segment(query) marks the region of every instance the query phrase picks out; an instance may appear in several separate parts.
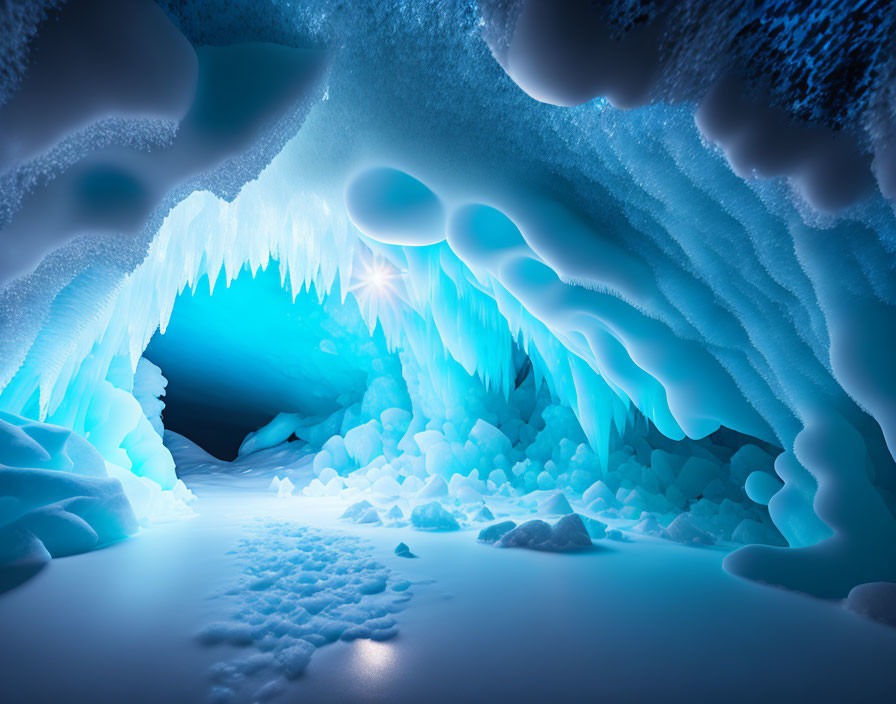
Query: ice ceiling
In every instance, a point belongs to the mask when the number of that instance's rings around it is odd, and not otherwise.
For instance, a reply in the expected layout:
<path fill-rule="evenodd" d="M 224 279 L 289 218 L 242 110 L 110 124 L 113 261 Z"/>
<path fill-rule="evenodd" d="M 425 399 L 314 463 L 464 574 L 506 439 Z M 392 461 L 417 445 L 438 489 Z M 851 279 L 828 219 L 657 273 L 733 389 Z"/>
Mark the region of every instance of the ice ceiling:
<path fill-rule="evenodd" d="M 743 547 L 725 560 L 733 573 L 828 596 L 843 595 L 858 583 L 896 578 L 896 409 L 893 155 L 892 12 L 882 3 L 809 2 L 791 11 L 785 2 L 733 3 L 716 29 L 697 22 L 707 3 L 607 2 L 284 3 L 53 1 L 8 5 L 0 80 L 0 243 L 0 386 L 1 553 L 7 562 L 75 552 L 128 534 L 154 511 L 179 511 L 189 498 L 160 432 L 161 375 L 150 362 L 224 378 L 216 392 L 261 404 L 243 453 L 299 438 L 321 450 L 315 461 L 338 490 L 429 490 L 438 476 L 453 495 L 560 488 L 630 518 L 687 516 Z M 209 358 L 209 336 L 229 325 L 190 307 L 207 294 L 210 312 L 223 286 L 244 329 Z M 49 526 L 65 525 L 77 536 L 53 548 Z M 286 292 L 287 300 L 262 295 L 260 285 Z M 305 391 L 318 378 L 317 399 Z"/>

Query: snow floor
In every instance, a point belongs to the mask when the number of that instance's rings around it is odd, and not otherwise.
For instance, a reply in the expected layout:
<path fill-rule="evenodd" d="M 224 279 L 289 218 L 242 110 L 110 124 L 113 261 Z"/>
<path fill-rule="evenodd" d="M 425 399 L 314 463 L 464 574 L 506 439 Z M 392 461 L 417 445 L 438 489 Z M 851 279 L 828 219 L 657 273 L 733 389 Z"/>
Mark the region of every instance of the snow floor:
<path fill-rule="evenodd" d="M 475 542 L 479 528 L 448 533 L 352 524 L 337 520 L 347 503 L 332 498 L 280 497 L 267 489 L 271 475 L 250 470 L 228 475 L 208 471 L 184 477 L 200 499 L 197 517 L 149 527 L 130 540 L 88 554 L 56 560 L 31 580 L 0 597 L 0 700 L 6 704 L 81 702 L 125 704 L 226 701 L 321 702 L 625 702 L 890 701 L 896 686 L 896 631 L 846 612 L 840 605 L 740 580 L 722 571 L 723 550 L 691 547 L 636 535 L 631 542 L 598 541 L 594 551 L 566 555 L 500 548 Z M 312 652 L 296 640 L 302 629 L 265 638 L 267 617 L 279 614 L 296 624 L 300 600 L 336 596 L 346 601 L 340 613 L 361 638 L 324 645 Z M 249 636 L 221 644 L 222 623 L 249 628 Z M 323 577 L 333 581 L 291 601 L 290 593 Z M 272 589 L 250 588 L 261 573 L 274 576 Z M 404 559 L 393 551 L 403 541 L 419 559 Z M 336 561 L 306 559 L 318 549 L 332 551 Z"/>

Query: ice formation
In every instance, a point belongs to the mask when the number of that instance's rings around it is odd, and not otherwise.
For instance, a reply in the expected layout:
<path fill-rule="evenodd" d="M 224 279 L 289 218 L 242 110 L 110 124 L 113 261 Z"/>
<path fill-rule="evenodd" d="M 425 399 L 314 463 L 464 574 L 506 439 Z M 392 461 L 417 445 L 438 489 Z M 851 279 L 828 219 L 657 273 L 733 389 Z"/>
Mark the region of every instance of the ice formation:
<path fill-rule="evenodd" d="M 352 522 L 406 521 L 425 530 L 469 526 L 486 509 L 583 515 L 688 543 L 753 544 L 731 553 L 725 566 L 736 574 L 839 598 L 862 582 L 896 580 L 895 379 L 889 351 L 896 336 L 891 126 L 880 121 L 893 97 L 864 72 L 850 89 L 855 111 L 823 102 L 830 75 L 801 82 L 785 39 L 749 52 L 757 24 L 800 20 L 775 0 L 737 9 L 713 42 L 692 22 L 700 1 L 654 15 L 638 2 L 608 3 L 610 18 L 562 1 L 385 3 L 370 12 L 360 4 L 163 3 L 93 1 L 65 3 L 54 30 L 38 29 L 41 13 L 22 15 L 2 72 L 0 157 L 3 259 L 0 328 L 0 459 L 4 476 L 0 522 L 5 562 L 83 549 L 135 532 L 138 521 L 184 509 L 191 499 L 178 480 L 160 394 L 176 394 L 164 340 L 181 341 L 186 376 L 212 371 L 221 388 L 262 388 L 254 431 L 241 440 L 238 462 L 259 453 L 287 454 L 290 439 L 317 453 L 304 495 L 353 501 Z M 864 25 L 835 3 L 820 2 L 830 17 L 817 54 L 859 40 L 883 57 L 891 13 Z M 207 353 L 201 344 L 228 326 L 203 315 L 195 326 L 178 323 L 230 291 L 244 304 L 266 287 L 231 330 L 245 341 Z M 746 93 L 741 106 L 724 78 L 743 62 L 750 77 L 774 68 L 783 87 L 809 85 L 801 95 Z M 576 545 L 589 524 L 523 525 L 512 529 L 530 541 Z M 86 52 L 72 53 L 67 32 L 87 29 L 109 53 L 100 68 Z M 578 40 L 545 66 L 537 58 L 571 22 Z M 97 527 L 77 511 L 85 496 L 103 506 Z M 308 311 L 309 327 L 296 326 L 284 310 Z M 691 42 L 670 43 L 670 28 L 688 28 Z M 29 40 L 40 61 L 26 73 Z M 298 668 L 306 658 L 299 646 L 288 658 Z"/>

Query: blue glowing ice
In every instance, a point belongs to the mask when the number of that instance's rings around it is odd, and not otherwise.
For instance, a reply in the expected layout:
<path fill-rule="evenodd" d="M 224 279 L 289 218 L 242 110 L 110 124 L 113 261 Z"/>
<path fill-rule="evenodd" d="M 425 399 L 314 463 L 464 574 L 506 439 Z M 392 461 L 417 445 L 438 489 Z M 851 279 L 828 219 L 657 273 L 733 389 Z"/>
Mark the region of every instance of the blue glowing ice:
<path fill-rule="evenodd" d="M 224 28 L 195 26 L 205 14 L 168 8 L 177 26 L 142 2 L 156 40 L 178 48 L 152 74 L 182 76 L 172 93 L 148 94 L 136 147 L 92 113 L 81 117 L 100 132 L 66 142 L 71 114 L 39 138 L 59 149 L 46 161 L 25 153 L 10 183 L 49 183 L 31 191 L 13 187 L 2 240 L 27 243 L 5 267 L 0 326 L 0 410 L 5 411 L 0 464 L 24 482 L 2 490 L 4 531 L 23 518 L 22 495 L 37 495 L 26 510 L 42 510 L 88 491 L 73 486 L 66 497 L 25 485 L 50 471 L 42 463 L 59 460 L 52 481 L 97 482 L 117 496 L 117 478 L 138 522 L 185 508 L 188 501 L 160 432 L 162 375 L 192 377 L 198 392 L 242 397 L 267 416 L 241 444 L 242 459 L 297 437 L 316 453 L 306 495 L 405 502 L 401 513 L 423 528 L 463 525 L 491 497 L 511 498 L 534 510 L 551 495 L 549 513 L 578 508 L 684 542 L 758 543 L 731 553 L 725 565 L 735 573 L 824 595 L 844 596 L 859 582 L 895 579 L 896 379 L 890 353 L 896 336 L 893 205 L 863 183 L 846 210 L 825 213 L 844 196 L 819 175 L 771 170 L 787 179 L 744 181 L 730 143 L 701 120 L 729 157 L 708 146 L 689 104 L 655 104 L 624 113 L 601 101 L 565 109 L 529 97 L 570 106 L 599 94 L 625 107 L 647 102 L 646 92 L 584 73 L 540 70 L 528 49 L 544 40 L 532 9 L 517 36 L 480 37 L 483 23 L 468 2 L 389 12 L 387 39 L 369 36 L 365 11 L 346 7 L 331 31 L 314 2 L 285 24 L 296 47 L 217 41 Z M 107 516 L 119 522 L 107 535 L 55 512 L 63 553 L 120 537 L 134 530 L 117 498 Z M 66 453 L 67 442 L 90 445 L 90 462 Z M 41 553 L 36 541 L 16 538 L 21 554 Z M 764 152 L 742 162 L 765 174 Z M 139 71 L 153 57 L 125 56 Z M 31 535 L 54 541 L 32 518 Z M 379 506 L 370 505 L 362 516 L 380 521 Z M 165 125 L 144 125 L 154 109 Z M 799 148 L 797 167 L 816 153 Z M 195 51 L 181 33 L 204 39 Z M 74 202 L 72 212 L 46 204 Z M 133 109 L 130 92 L 117 108 Z"/>

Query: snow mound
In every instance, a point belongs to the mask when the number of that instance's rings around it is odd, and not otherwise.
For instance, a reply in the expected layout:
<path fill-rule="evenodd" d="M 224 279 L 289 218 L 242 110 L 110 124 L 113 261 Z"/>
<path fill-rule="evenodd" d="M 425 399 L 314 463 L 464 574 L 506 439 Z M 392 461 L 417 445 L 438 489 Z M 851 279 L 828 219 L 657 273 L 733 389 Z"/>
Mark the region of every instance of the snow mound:
<path fill-rule="evenodd" d="M 496 543 L 499 547 L 518 547 L 551 552 L 565 552 L 578 551 L 592 547 L 592 542 L 584 523 L 579 515 L 572 513 L 560 519 L 552 526 L 542 520 L 532 520 L 517 526 L 502 536 Z"/>
<path fill-rule="evenodd" d="M 492 511 L 484 504 L 474 515 L 471 519 L 475 522 L 486 522 L 494 520 L 495 517 Z"/>
<path fill-rule="evenodd" d="M 342 515 L 342 519 L 358 524 L 378 523 L 380 520 L 377 510 L 368 501 L 363 500 L 348 507 Z"/>
<path fill-rule="evenodd" d="M 272 480 L 269 486 L 269 490 L 276 492 L 279 498 L 286 498 L 291 496 L 295 487 L 288 477 L 282 479 L 277 476 L 275 476 Z"/>
<path fill-rule="evenodd" d="M 858 614 L 886 625 L 896 627 L 896 583 L 890 582 L 871 582 L 854 587 L 850 592 L 845 603 L 846 608 Z"/>
<path fill-rule="evenodd" d="M 434 501 L 414 508 L 411 514 L 411 522 L 414 527 L 419 530 L 438 531 L 452 531 L 460 529 L 457 519 L 450 513 L 438 501 Z"/>

